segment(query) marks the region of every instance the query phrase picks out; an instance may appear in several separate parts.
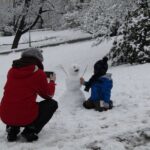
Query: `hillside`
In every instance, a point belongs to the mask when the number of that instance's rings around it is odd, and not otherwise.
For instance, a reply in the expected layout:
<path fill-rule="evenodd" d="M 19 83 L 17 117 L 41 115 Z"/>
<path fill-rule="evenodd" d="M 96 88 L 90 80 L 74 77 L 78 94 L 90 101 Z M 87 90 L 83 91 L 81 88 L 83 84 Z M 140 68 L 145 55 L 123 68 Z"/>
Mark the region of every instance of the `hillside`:
<path fill-rule="evenodd" d="M 88 69 L 84 76 L 87 81 L 92 73 L 93 64 L 100 59 L 109 51 L 112 44 L 112 41 L 103 42 L 100 46 L 92 46 L 93 40 L 80 43 L 72 44 L 66 44 L 54 47 L 44 48 L 43 50 L 45 70 L 51 70 L 56 72 L 57 76 L 57 87 L 55 97 L 59 104 L 59 108 L 51 120 L 39 135 L 39 141 L 32 143 L 25 143 L 22 138 L 18 141 L 13 143 L 8 143 L 6 140 L 5 125 L 0 121 L 0 150 L 73 150 L 150 150 L 150 144 L 149 140 L 150 136 L 150 127 L 149 129 L 150 121 L 150 102 L 149 104 L 150 96 L 150 87 L 149 83 L 150 79 L 150 64 L 138 65 L 124 65 L 116 67 L 109 67 L 108 73 L 112 73 L 113 82 L 114 86 L 112 92 L 112 99 L 114 102 L 114 109 L 109 111 L 100 113 L 93 110 L 86 110 L 81 106 L 77 108 L 73 107 L 71 109 L 66 100 L 61 98 L 66 89 L 65 82 L 66 77 L 64 73 L 60 68 L 60 63 L 67 70 L 71 64 L 76 63 L 81 67 L 81 75 L 88 64 Z M 6 75 L 8 70 L 11 66 L 12 60 L 16 59 L 20 57 L 20 52 L 18 53 L 12 53 L 8 55 L 0 55 L 0 96 L 2 99 L 4 85 L 6 81 Z M 82 89 L 87 99 L 90 93 L 87 93 Z M 42 100 L 39 96 L 38 101 Z"/>

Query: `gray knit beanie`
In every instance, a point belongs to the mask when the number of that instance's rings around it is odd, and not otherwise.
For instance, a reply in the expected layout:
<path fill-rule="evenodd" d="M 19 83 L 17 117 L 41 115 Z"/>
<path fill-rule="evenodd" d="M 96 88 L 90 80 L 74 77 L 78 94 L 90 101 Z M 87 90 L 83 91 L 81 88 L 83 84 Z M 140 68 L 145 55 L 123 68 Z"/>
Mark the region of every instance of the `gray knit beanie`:
<path fill-rule="evenodd" d="M 42 50 L 41 50 L 37 48 L 27 48 L 21 55 L 21 57 L 32 57 L 36 58 L 42 62 L 43 60 Z"/>

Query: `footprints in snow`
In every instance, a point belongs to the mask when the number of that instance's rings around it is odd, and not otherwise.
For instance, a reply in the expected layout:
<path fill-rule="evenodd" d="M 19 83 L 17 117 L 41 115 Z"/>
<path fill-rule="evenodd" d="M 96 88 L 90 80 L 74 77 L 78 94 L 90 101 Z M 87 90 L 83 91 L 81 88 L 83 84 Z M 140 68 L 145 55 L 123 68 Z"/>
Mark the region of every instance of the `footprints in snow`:
<path fill-rule="evenodd" d="M 128 133 L 122 136 L 115 137 L 117 138 L 115 139 L 119 142 L 123 143 L 123 144 L 125 148 L 125 150 L 134 150 L 139 148 L 137 147 L 141 148 L 139 147 L 143 146 L 147 144 L 150 144 L 150 128 L 148 128 L 141 130 L 137 131 L 134 133 Z"/>
<path fill-rule="evenodd" d="M 139 130 L 135 132 L 129 132 L 122 135 L 115 137 L 110 138 L 112 139 L 106 139 L 103 141 L 98 141 L 96 140 L 86 145 L 86 148 L 89 150 L 115 150 L 113 149 L 120 150 L 150 150 L 150 128 L 146 128 L 146 129 Z"/>

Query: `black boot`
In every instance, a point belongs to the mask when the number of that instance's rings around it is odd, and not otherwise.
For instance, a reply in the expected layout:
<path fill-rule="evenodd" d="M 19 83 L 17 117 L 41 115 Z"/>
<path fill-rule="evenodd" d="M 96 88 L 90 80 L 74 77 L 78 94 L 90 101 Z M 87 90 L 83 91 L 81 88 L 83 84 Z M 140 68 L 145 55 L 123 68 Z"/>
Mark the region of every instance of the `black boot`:
<path fill-rule="evenodd" d="M 112 109 L 113 107 L 113 102 L 114 101 L 110 100 L 109 105 L 109 109 Z"/>
<path fill-rule="evenodd" d="M 6 128 L 7 134 L 8 132 L 7 139 L 9 142 L 13 142 L 17 140 L 17 136 L 20 131 L 20 127 L 11 126 L 7 126 Z"/>
<path fill-rule="evenodd" d="M 27 127 L 25 127 L 25 128 L 21 134 L 27 141 L 28 142 L 32 142 L 38 140 L 38 136 L 37 135 L 34 131 L 34 130 Z"/>

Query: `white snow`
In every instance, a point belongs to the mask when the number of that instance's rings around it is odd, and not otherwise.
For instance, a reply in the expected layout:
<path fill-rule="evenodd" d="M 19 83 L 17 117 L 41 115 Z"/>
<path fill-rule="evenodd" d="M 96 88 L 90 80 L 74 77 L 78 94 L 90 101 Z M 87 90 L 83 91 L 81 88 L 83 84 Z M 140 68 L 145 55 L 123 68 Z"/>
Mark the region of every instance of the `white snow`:
<path fill-rule="evenodd" d="M 73 113 L 78 110 L 76 109 L 81 109 L 83 103 L 86 99 L 82 91 L 81 92 L 80 76 L 79 77 L 80 73 L 80 67 L 76 64 L 72 64 L 69 69 L 68 71 L 63 68 L 66 74 L 65 85 L 66 83 L 66 89 L 60 98 L 61 105 L 62 109 L 66 107 L 66 105 L 69 106 L 68 109 L 65 109 L 66 113 Z M 76 69 L 78 70 L 76 73 Z M 65 104 L 64 102 L 65 99 Z"/>
<path fill-rule="evenodd" d="M 90 37 L 90 34 L 84 33 L 83 31 L 75 29 L 71 30 L 56 31 L 46 30 L 40 30 L 38 31 L 34 30 L 30 32 L 31 41 L 32 43 L 30 44 L 34 47 L 37 47 L 49 44 L 54 44 L 62 42 L 66 42 L 67 40 L 71 40 L 75 39 L 82 38 Z M 7 51 L 11 48 L 11 44 L 13 43 L 13 40 L 14 36 L 5 37 L 1 37 L 0 35 L 0 52 L 5 51 Z M 18 46 L 19 50 L 21 48 L 27 48 L 29 45 L 29 32 L 23 34 L 19 42 L 20 44 Z"/>
<path fill-rule="evenodd" d="M 59 64 L 63 65 L 65 69 L 69 68 L 70 64 L 77 63 L 80 67 L 82 73 L 87 65 L 89 65 L 84 77 L 87 81 L 93 72 L 93 64 L 107 53 L 111 47 L 112 41 L 104 42 L 98 46 L 92 47 L 92 41 L 72 44 L 67 44 L 43 49 L 45 71 L 48 70 L 56 72 L 57 78 L 57 86 L 54 99 L 58 100 L 59 108 L 52 118 L 39 135 L 39 139 L 37 142 L 27 143 L 21 139 L 13 143 L 8 143 L 6 139 L 5 126 L 0 120 L 0 149 L 3 150 L 128 150 L 139 150 L 150 150 L 150 144 L 148 140 L 144 140 L 144 136 L 140 136 L 142 131 L 146 132 L 145 135 L 149 135 L 150 127 L 149 129 L 150 121 L 150 74 L 150 64 L 138 65 L 124 65 L 116 67 L 110 67 L 108 72 L 112 74 L 113 82 L 114 86 L 112 90 L 112 99 L 114 102 L 114 108 L 109 111 L 101 113 L 93 110 L 86 110 L 81 106 L 76 109 L 76 105 L 71 105 L 72 103 L 68 104 L 67 99 L 63 98 L 62 97 L 66 89 L 66 82 L 65 84 L 66 77 L 65 73 L 60 69 Z M 11 66 L 12 61 L 20 57 L 20 53 L 13 53 L 8 55 L 0 55 L 0 97 L 3 97 L 3 88 L 5 84 L 7 71 Z M 82 92 L 84 92 L 85 97 L 88 98 L 90 93 L 85 93 L 82 86 Z M 72 95 L 72 99 L 74 99 L 75 95 Z M 42 100 L 39 96 L 37 100 Z M 40 32 L 36 34 L 40 36 Z M 69 36 L 73 37 L 73 33 Z M 63 32 L 61 32 L 61 33 L 63 37 Z"/>

